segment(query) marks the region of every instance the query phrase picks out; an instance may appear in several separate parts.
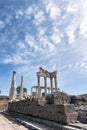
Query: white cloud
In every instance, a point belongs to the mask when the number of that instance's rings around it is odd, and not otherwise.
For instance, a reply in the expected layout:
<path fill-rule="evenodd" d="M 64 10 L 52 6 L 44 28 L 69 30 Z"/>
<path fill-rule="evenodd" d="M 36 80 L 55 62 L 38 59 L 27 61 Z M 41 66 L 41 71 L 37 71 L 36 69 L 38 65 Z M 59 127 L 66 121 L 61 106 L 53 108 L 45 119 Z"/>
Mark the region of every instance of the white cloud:
<path fill-rule="evenodd" d="M 81 11 L 80 14 L 81 12 L 80 16 L 81 18 L 80 25 L 80 34 L 87 37 L 87 12 L 86 14 L 87 10 L 87 0 L 84 0 L 84 3 L 82 0 L 81 7 Z"/>
<path fill-rule="evenodd" d="M 20 48 L 18 49 L 24 49 L 26 47 L 24 43 L 20 42 L 18 44 L 17 42 L 17 46 Z"/>
<path fill-rule="evenodd" d="M 7 64 L 14 64 L 15 65 L 20 64 L 24 64 L 29 63 L 29 60 L 22 59 L 24 58 L 18 54 L 14 54 L 13 56 L 9 55 L 5 56 L 5 57 L 2 61 L 2 63 Z"/>
<path fill-rule="evenodd" d="M 51 31 L 52 31 L 51 34 L 52 32 L 51 38 L 55 45 L 56 45 L 61 42 L 61 40 L 63 36 L 63 35 L 60 31 L 56 25 L 53 25 L 53 27 Z"/>
<path fill-rule="evenodd" d="M 58 16 L 60 16 L 61 11 L 59 7 L 57 6 L 59 5 L 55 5 L 55 3 L 51 1 L 45 3 L 46 5 L 46 9 L 47 13 L 49 13 L 51 18 L 55 20 L 55 18 L 56 20 Z"/>
<path fill-rule="evenodd" d="M 37 14 L 34 15 L 34 21 L 33 21 L 36 26 L 40 25 L 44 20 L 45 22 L 45 16 L 43 11 L 41 10 L 37 10 L 39 11 L 35 13 Z"/>
<path fill-rule="evenodd" d="M 33 10 L 33 8 L 32 7 L 28 7 L 25 11 L 26 14 L 29 15 L 33 13 L 34 13 Z"/>
<path fill-rule="evenodd" d="M 34 37 L 30 35 L 26 35 L 25 40 L 26 43 L 32 48 L 34 48 L 34 52 L 38 51 L 42 51 L 43 50 L 39 47 L 37 42 L 34 38 Z"/>
<path fill-rule="evenodd" d="M 73 7 L 71 7 L 70 5 L 68 6 L 66 11 L 68 12 L 66 13 L 77 13 L 77 8 Z"/>
<path fill-rule="evenodd" d="M 59 7 L 55 5 L 53 5 L 50 9 L 50 16 L 52 19 L 56 19 L 59 15 L 60 17 L 60 13 L 61 11 Z"/>
<path fill-rule="evenodd" d="M 59 34 L 54 33 L 51 37 L 51 38 L 55 44 L 57 44 L 61 42 L 61 38 L 57 35 Z"/>
<path fill-rule="evenodd" d="M 49 37 L 43 36 L 45 37 L 40 37 L 40 39 L 39 39 L 42 44 L 41 45 L 44 51 L 42 51 L 46 53 L 44 54 L 48 53 L 48 55 L 50 51 L 51 52 L 54 54 L 53 52 L 55 51 L 55 45 L 50 42 L 48 38 Z"/>
<path fill-rule="evenodd" d="M 18 17 L 23 16 L 24 12 L 22 10 L 18 10 L 18 12 L 16 14 L 16 18 L 20 18 Z"/>
<path fill-rule="evenodd" d="M 5 25 L 3 21 L 1 19 L 0 24 L 0 29 L 4 28 Z"/>
<path fill-rule="evenodd" d="M 74 25 L 69 25 L 66 30 L 66 33 L 68 37 L 69 43 L 69 44 L 74 43 L 75 39 L 75 34 L 74 34 L 76 30 L 74 29 L 76 29 Z"/>
<path fill-rule="evenodd" d="M 84 17 L 80 26 L 80 34 L 86 37 L 87 37 L 87 13 Z"/>
<path fill-rule="evenodd" d="M 42 27 L 40 26 L 37 31 L 38 31 L 37 35 L 39 38 L 44 35 L 45 35 L 45 34 L 47 30 L 47 28 L 46 27 Z"/>

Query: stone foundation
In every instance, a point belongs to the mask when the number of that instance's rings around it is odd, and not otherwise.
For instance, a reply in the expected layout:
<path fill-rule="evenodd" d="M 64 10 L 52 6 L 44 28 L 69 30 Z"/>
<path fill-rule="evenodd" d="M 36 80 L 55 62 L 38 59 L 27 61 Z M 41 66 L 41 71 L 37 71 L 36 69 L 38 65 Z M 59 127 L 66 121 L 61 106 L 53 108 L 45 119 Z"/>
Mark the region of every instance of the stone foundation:
<path fill-rule="evenodd" d="M 68 124 L 72 122 L 76 122 L 77 120 L 77 113 L 75 112 L 74 105 L 70 104 L 57 105 L 53 104 L 46 104 L 44 100 L 44 106 L 42 103 L 40 106 L 40 101 L 36 100 L 37 101 L 33 100 L 27 99 L 26 100 L 16 101 L 18 102 L 13 102 L 9 103 L 9 104 L 8 108 L 9 112 L 13 112 L 20 113 L 26 115 L 32 116 L 33 117 L 37 117 L 43 119 L 52 121 L 57 122 L 64 124 Z"/>

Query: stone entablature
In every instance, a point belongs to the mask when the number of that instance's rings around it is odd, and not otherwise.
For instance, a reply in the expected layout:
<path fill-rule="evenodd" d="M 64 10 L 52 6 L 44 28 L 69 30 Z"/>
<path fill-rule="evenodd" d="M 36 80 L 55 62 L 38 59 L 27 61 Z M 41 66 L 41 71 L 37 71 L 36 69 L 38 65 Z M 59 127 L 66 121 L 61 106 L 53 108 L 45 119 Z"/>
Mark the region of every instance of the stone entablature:
<path fill-rule="evenodd" d="M 31 116 L 40 118 L 53 121 L 56 122 L 62 123 L 64 124 L 68 124 L 72 122 L 76 122 L 77 120 L 77 113 L 75 112 L 74 105 L 68 104 L 54 105 L 56 104 L 47 104 L 47 102 L 48 101 L 44 100 L 39 99 L 41 100 L 26 99 L 27 100 L 23 100 L 15 102 L 9 103 L 9 104 L 8 108 L 9 112 L 14 112 L 24 114 Z"/>

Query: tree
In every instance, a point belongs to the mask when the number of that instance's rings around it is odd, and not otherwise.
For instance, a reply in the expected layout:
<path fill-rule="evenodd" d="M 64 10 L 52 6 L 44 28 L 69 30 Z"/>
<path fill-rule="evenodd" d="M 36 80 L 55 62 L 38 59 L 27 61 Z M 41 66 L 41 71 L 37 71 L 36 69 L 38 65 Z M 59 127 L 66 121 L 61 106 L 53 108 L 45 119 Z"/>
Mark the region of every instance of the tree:
<path fill-rule="evenodd" d="M 16 89 L 18 95 L 20 92 L 20 87 L 19 85 Z M 23 89 L 23 93 L 27 93 L 27 88 L 24 87 Z"/>

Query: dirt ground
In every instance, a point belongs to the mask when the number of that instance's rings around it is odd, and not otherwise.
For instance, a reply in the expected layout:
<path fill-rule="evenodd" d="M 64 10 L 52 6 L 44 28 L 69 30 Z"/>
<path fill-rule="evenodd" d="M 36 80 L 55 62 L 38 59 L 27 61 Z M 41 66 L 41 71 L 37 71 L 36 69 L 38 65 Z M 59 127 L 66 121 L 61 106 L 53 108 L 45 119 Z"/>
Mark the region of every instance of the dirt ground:
<path fill-rule="evenodd" d="M 0 130 L 30 130 L 28 129 L 22 125 L 18 123 L 15 119 L 16 118 L 13 118 L 9 116 L 4 116 L 4 115 L 0 113 Z"/>

